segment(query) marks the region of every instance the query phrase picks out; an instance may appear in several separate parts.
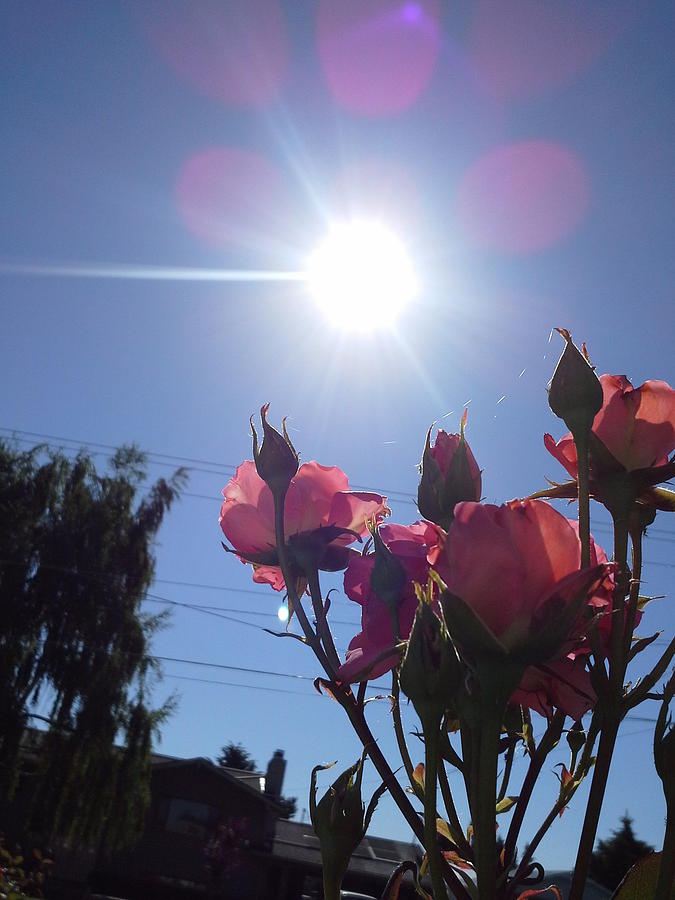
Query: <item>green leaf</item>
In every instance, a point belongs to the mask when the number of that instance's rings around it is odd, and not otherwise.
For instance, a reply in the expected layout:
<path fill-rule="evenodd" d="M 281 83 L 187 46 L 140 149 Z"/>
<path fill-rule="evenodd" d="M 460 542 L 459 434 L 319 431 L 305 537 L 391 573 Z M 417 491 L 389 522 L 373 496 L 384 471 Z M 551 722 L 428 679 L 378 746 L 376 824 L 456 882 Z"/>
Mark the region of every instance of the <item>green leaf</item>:
<path fill-rule="evenodd" d="M 387 790 L 387 785 L 383 782 L 377 789 L 372 796 L 365 814 L 364 819 L 363 830 L 364 834 L 368 830 L 373 813 L 374 813 L 380 798 Z"/>
<path fill-rule="evenodd" d="M 310 805 L 310 817 L 313 825 L 314 824 L 316 812 L 316 805 L 317 773 L 331 768 L 336 765 L 337 760 L 328 764 L 318 765 L 314 767 L 311 773 L 309 801 Z"/>
<path fill-rule="evenodd" d="M 437 832 L 449 841 L 454 844 L 454 840 L 451 834 L 450 830 L 449 825 L 446 821 L 441 818 L 437 818 Z"/>
<path fill-rule="evenodd" d="M 390 877 L 380 900 L 399 900 L 401 887 L 404 875 L 407 871 L 411 872 L 414 884 L 414 888 L 416 893 L 425 900 L 431 900 L 429 894 L 423 889 L 418 880 L 416 864 L 410 860 L 406 860 L 398 865 Z"/>
<path fill-rule="evenodd" d="M 662 635 L 662 631 L 659 631 L 647 638 L 635 638 L 629 654 L 629 660 L 633 659 L 636 655 L 645 649 L 654 641 Z"/>
<path fill-rule="evenodd" d="M 653 900 L 659 872 L 661 853 L 657 852 L 649 855 L 638 861 L 629 871 L 613 896 L 613 900 Z"/>
<path fill-rule="evenodd" d="M 441 604 L 447 628 L 453 640 L 472 651 L 503 659 L 507 657 L 507 650 L 494 634 L 482 621 L 469 605 L 459 597 L 446 590 L 441 596 Z"/>
<path fill-rule="evenodd" d="M 496 804 L 496 814 L 504 813 L 511 809 L 519 799 L 518 797 L 506 796 L 501 801 Z"/>
<path fill-rule="evenodd" d="M 665 511 L 675 511 L 675 492 L 662 488 L 653 488 L 650 492 L 654 501 L 654 505 L 659 509 Z"/>

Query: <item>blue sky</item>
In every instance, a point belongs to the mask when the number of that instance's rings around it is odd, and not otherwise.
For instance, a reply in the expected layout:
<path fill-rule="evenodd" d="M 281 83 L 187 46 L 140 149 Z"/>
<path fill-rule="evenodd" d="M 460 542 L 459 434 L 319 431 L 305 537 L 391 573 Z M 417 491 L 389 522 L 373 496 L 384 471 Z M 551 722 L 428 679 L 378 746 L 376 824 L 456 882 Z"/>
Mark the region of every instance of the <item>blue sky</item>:
<path fill-rule="evenodd" d="M 172 601 L 215 606 L 238 622 L 179 608 L 155 643 L 158 655 L 310 677 L 319 669 L 301 645 L 269 636 L 280 597 L 250 582 L 250 572 L 220 548 L 218 495 L 237 463 L 251 455 L 247 418 L 269 400 L 273 421 L 286 415 L 302 457 L 342 467 L 353 484 L 386 492 L 396 521 L 415 521 L 416 465 L 431 421 L 456 431 L 464 405 L 469 403 L 468 439 L 484 472 L 484 496 L 493 503 L 524 495 L 563 473 L 542 447 L 543 431 L 563 432 L 547 409 L 545 389 L 562 344 L 550 329 L 562 325 L 587 344 L 599 371 L 673 381 L 672 247 L 675 149 L 673 6 L 665 2 L 437 3 L 354 2 L 214 4 L 145 3 L 9 3 L 3 6 L 0 51 L 3 106 L 0 177 L 0 427 L 67 438 L 63 446 L 137 444 L 154 453 L 151 474 L 166 474 L 173 457 L 196 458 L 189 487 L 159 535 L 156 594 Z M 313 694 L 312 681 L 167 662 L 156 700 L 178 692 L 179 710 L 163 731 L 163 753 L 214 756 L 229 739 L 244 743 L 263 768 L 277 746 L 289 759 L 285 789 L 304 806 L 311 766 L 336 758 L 346 767 L 359 751 L 336 705 Z M 394 331 L 347 335 L 328 325 L 300 282 L 208 282 L 176 270 L 298 271 L 331 222 L 349 215 L 374 216 L 396 227 L 408 245 L 423 288 Z M 660 843 L 665 805 L 652 767 L 650 723 L 631 721 L 624 725 L 599 834 L 606 834 L 627 808 L 642 839 Z M 673 631 L 674 525 L 662 514 L 646 544 L 645 593 L 668 595 L 649 608 L 640 632 Z M 572 864 L 582 793 L 542 847 L 542 860 L 556 867 Z M 336 643 L 344 649 L 358 626 L 357 608 L 342 596 L 334 604 Z M 382 801 L 372 827 L 381 834 L 407 835 L 392 803 Z M 371 725 L 394 757 L 386 703 L 370 705 Z M 555 775 L 547 771 L 529 822 L 532 830 L 556 790 Z M 606 518 L 599 510 L 592 523 L 599 544 L 611 546 Z"/>

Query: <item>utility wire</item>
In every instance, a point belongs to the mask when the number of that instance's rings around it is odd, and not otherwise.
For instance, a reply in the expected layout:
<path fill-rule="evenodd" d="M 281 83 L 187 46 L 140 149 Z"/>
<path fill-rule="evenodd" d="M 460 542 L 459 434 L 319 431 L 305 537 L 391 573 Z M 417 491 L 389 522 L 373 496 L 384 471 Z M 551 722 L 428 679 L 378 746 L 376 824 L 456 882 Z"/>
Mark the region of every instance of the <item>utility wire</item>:
<path fill-rule="evenodd" d="M 147 461 L 172 467 L 177 463 L 193 464 L 190 470 L 217 475 L 225 474 L 233 475 L 238 465 L 192 457 L 147 450 L 143 451 L 147 457 L 156 457 L 157 459 Z M 32 443 L 35 438 L 49 442 L 60 441 L 76 444 L 76 447 L 60 447 L 50 443 L 52 449 L 64 449 L 74 452 L 82 447 L 98 447 L 108 451 L 116 452 L 119 448 L 112 445 L 94 441 L 90 441 L 7 427 L 0 427 L 0 431 L 13 436 L 26 434 L 27 438 L 16 438 L 23 443 Z M 377 490 L 398 503 L 405 503 L 416 506 L 412 492 L 399 489 L 390 489 L 382 488 Z M 675 533 L 668 529 L 649 528 L 648 536 L 657 539 L 656 535 L 663 535 L 667 541 L 675 541 Z M 184 491 L 180 495 L 216 502 L 220 497 Z M 595 529 L 611 530 L 609 523 L 597 523 Z M 372 489 L 362 485 L 352 485 L 354 489 L 368 491 Z M 166 459 L 172 462 L 159 462 Z M 204 465 L 210 468 L 197 468 Z"/>
<path fill-rule="evenodd" d="M 66 437 L 5 427 L 0 427 L 0 431 L 12 435 L 23 435 L 28 436 L 21 442 L 26 442 L 28 438 L 43 440 L 48 442 L 63 441 L 79 445 L 74 448 L 70 447 L 62 449 L 75 450 L 83 447 L 97 447 L 109 451 L 116 452 L 119 448 L 113 445 L 92 441 L 87 441 Z M 196 466 L 208 466 L 208 469 L 204 469 L 192 467 L 194 471 L 201 471 L 210 474 L 223 474 L 224 469 L 227 474 L 233 474 L 237 466 L 233 464 L 200 459 L 148 450 L 143 452 L 149 457 L 151 456 L 166 460 L 171 460 L 182 463 L 192 463 Z M 396 494 L 403 495 L 406 502 L 413 502 L 410 498 L 410 492 L 397 489 L 386 490 L 381 488 L 381 492 L 387 495 Z M 352 489 L 370 491 L 374 489 L 359 485 L 353 485 Z M 165 463 L 169 466 L 176 463 Z"/>
<path fill-rule="evenodd" d="M 318 697 L 322 696 L 317 692 L 296 691 L 291 689 L 270 687 L 263 685 L 254 685 L 249 683 L 233 682 L 228 682 L 215 679 L 209 679 L 169 673 L 163 673 L 164 677 L 200 683 L 242 688 L 307 697 Z M 623 721 L 647 723 L 651 725 L 656 724 L 657 719 L 640 716 L 627 715 Z M 653 730 L 650 728 L 621 734 L 625 737 Z M 373 684 L 369 684 L 369 689 L 382 690 L 386 687 Z M 306 676 L 296 676 L 302 678 Z"/>

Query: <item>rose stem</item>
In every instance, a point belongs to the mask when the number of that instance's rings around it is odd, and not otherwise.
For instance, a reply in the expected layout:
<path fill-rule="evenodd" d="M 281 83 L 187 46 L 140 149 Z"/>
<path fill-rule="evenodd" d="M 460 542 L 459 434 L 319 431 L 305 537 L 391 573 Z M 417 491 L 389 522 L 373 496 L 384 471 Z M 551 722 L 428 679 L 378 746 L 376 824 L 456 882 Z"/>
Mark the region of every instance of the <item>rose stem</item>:
<path fill-rule="evenodd" d="M 442 755 L 441 753 L 438 768 L 438 777 L 444 804 L 449 822 L 450 832 L 454 841 L 458 847 L 463 858 L 469 861 L 473 860 L 473 852 L 470 845 L 465 836 L 457 813 L 449 783 Z"/>
<path fill-rule="evenodd" d="M 403 789 L 395 777 L 366 722 L 362 709 L 358 708 L 352 692 L 341 685 L 339 689 L 334 685 L 337 699 L 346 711 L 352 725 L 383 781 L 387 786 L 392 797 L 420 843 L 425 843 L 424 830 L 414 809 Z M 285 547 L 284 518 L 284 496 L 274 494 L 274 498 L 277 547 L 280 565 L 286 586 L 301 627 L 310 645 L 329 678 L 333 683 L 335 674 L 321 645 L 308 620 L 294 586 L 294 582 Z M 467 898 L 467 891 L 454 873 L 448 870 L 447 877 L 451 880 L 453 889 L 458 898 Z"/>
<path fill-rule="evenodd" d="M 511 738 L 507 749 L 505 761 L 505 766 L 502 778 L 499 792 L 497 796 L 497 802 L 501 802 L 504 798 L 508 789 L 514 758 L 516 745 L 516 740 Z"/>
<path fill-rule="evenodd" d="M 306 573 L 315 616 L 317 621 L 317 629 L 322 638 L 327 657 L 336 671 L 339 667 L 340 661 L 327 620 L 323 605 L 317 567 L 312 567 Z"/>
<path fill-rule="evenodd" d="M 578 508 L 579 534 L 581 545 L 581 568 L 584 569 L 590 566 L 590 502 L 589 479 L 589 438 L 590 430 L 582 427 L 574 436 L 577 451 L 578 469 L 577 479 L 578 491 Z"/>
<path fill-rule="evenodd" d="M 432 719 L 422 723 L 425 741 L 425 778 L 424 801 L 424 825 L 425 841 L 433 890 L 434 900 L 447 900 L 447 894 L 441 868 L 441 856 L 438 842 L 437 825 L 436 798 L 438 763 L 438 749 L 440 720 Z"/>
<path fill-rule="evenodd" d="M 278 557 L 290 601 L 303 631 L 318 660 L 331 681 L 335 678 L 335 670 L 329 661 L 322 647 L 317 635 L 312 628 L 306 615 L 300 599 L 297 594 L 294 577 L 288 559 L 285 542 L 284 509 L 285 492 L 281 494 L 274 492 L 275 527 Z"/>
<path fill-rule="evenodd" d="M 659 874 L 655 893 L 654 900 L 672 900 L 672 891 L 675 880 L 675 805 L 672 801 L 667 803 L 667 809 L 666 826 L 659 870 Z"/>
<path fill-rule="evenodd" d="M 357 707 L 351 694 L 340 691 L 337 695 L 338 700 L 346 711 L 352 725 L 383 781 L 387 786 L 392 797 L 417 838 L 427 850 L 425 831 L 418 816 L 403 789 L 394 775 L 367 724 L 362 710 Z M 449 866 L 445 870 L 445 877 L 451 885 L 453 891 L 458 900 L 468 900 L 468 895 L 465 887 Z"/>
<path fill-rule="evenodd" d="M 402 725 L 400 706 L 400 689 L 398 675 L 396 669 L 392 669 L 392 713 L 395 736 L 403 764 L 412 790 L 420 801 L 424 802 L 424 792 L 413 775 L 414 769 L 409 753 Z"/>
<path fill-rule="evenodd" d="M 543 765 L 550 751 L 557 743 L 561 735 L 565 718 L 564 712 L 557 710 L 550 722 L 531 758 L 509 828 L 505 843 L 504 852 L 505 860 L 513 857 L 520 830 L 530 798 Z"/>
<path fill-rule="evenodd" d="M 586 880 L 616 740 L 622 716 L 623 682 L 628 661 L 623 655 L 624 617 L 624 601 L 627 585 L 628 513 L 629 504 L 624 502 L 620 511 L 611 511 L 614 523 L 614 559 L 620 570 L 614 590 L 610 641 L 609 686 L 603 700 L 601 731 L 597 755 L 569 896 L 569 900 L 582 900 Z M 633 622 L 626 622 L 624 627 L 632 629 Z"/>

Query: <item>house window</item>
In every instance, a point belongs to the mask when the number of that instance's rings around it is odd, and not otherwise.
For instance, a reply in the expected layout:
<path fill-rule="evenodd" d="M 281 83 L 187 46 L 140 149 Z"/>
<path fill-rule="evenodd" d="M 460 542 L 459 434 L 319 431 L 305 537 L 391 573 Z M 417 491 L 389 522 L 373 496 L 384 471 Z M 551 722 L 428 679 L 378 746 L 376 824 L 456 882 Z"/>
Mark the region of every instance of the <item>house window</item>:
<path fill-rule="evenodd" d="M 207 804 L 178 798 L 172 798 L 169 803 L 165 827 L 167 831 L 189 835 L 205 840 L 214 831 L 221 815 L 218 809 Z"/>

